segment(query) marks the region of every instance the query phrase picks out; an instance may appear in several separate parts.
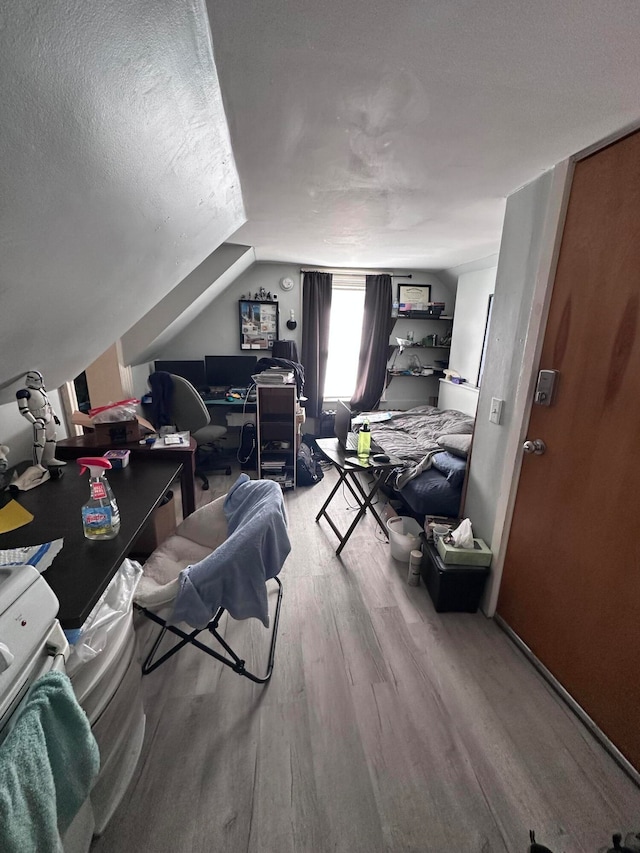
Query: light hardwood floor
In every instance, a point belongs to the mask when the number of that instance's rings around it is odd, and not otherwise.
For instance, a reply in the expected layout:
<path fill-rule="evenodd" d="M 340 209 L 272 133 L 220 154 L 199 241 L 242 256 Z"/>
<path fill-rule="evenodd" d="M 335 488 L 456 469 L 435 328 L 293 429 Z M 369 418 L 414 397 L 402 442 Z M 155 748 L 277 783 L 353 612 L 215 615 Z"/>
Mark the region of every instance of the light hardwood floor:
<path fill-rule="evenodd" d="M 274 674 L 268 687 L 256 686 L 194 649 L 188 648 L 144 680 L 147 716 L 145 744 L 136 775 L 103 837 L 95 841 L 91 852 L 134 851 L 141 853 L 299 853 L 405 851 L 526 853 L 530 830 L 556 853 L 592 853 L 608 846 L 613 831 L 640 830 L 640 792 L 493 621 L 480 614 L 436 614 L 425 588 L 406 585 L 406 567 L 392 559 L 381 533 L 368 519 L 360 524 L 338 560 L 335 537 L 326 523 L 313 520 L 334 480 L 330 471 L 320 485 L 286 494 L 293 550 L 283 570 L 284 598 Z M 248 649 L 247 662 L 262 658 L 266 630 L 255 621 L 228 622 L 228 637 Z M 199 494 L 204 502 L 225 492 L 235 477 L 210 476 L 211 492 Z M 332 506 L 346 527 L 353 514 L 342 496 Z"/>

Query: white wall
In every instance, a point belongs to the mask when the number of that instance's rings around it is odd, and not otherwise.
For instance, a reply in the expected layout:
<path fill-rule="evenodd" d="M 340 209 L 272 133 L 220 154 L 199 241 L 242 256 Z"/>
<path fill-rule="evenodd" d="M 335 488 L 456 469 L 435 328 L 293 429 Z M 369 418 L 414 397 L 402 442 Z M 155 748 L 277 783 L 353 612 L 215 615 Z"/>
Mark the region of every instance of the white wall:
<path fill-rule="evenodd" d="M 202 358 L 206 355 L 240 355 L 248 352 L 240 349 L 239 301 L 240 297 L 253 298 L 260 287 L 276 295 L 279 306 L 279 339 L 295 340 L 300 355 L 301 347 L 301 322 L 302 314 L 300 265 L 259 262 L 241 275 L 228 287 L 178 336 L 158 352 L 156 359 L 187 359 Z M 280 289 L 280 280 L 285 277 L 292 278 L 295 284 L 293 290 L 287 292 Z M 289 330 L 286 325 L 292 309 L 298 326 L 294 331 Z M 139 383 L 144 374 L 139 371 L 134 371 L 135 392 L 140 394 Z M 269 351 L 252 351 L 258 358 L 269 357 Z"/>
<path fill-rule="evenodd" d="M 489 298 L 490 294 L 494 293 L 497 268 L 491 268 L 462 274 L 458 279 L 452 342 L 450 357 L 450 368 L 457 370 L 470 386 L 477 386 L 477 382 L 483 343 Z"/>
<path fill-rule="evenodd" d="M 489 296 L 495 291 L 496 267 L 492 265 L 485 269 L 463 272 L 458 276 L 452 341 L 449 367 L 459 373 L 467 382 L 460 386 L 440 382 L 439 407 L 449 409 L 455 408 L 475 416 L 478 400 L 477 383 L 486 323 Z"/>
<path fill-rule="evenodd" d="M 453 410 L 457 410 L 469 415 L 474 418 L 477 410 L 478 394 L 479 392 L 477 388 L 468 386 L 464 384 L 461 385 L 455 384 L 448 380 L 441 379 L 439 383 L 439 392 L 438 407 L 442 409 Z"/>
<path fill-rule="evenodd" d="M 464 512 L 472 521 L 476 534 L 488 542 L 494 552 L 492 575 L 485 599 L 485 611 L 492 614 L 500 579 L 500 565 L 506 540 L 510 509 L 522 457 L 521 443 L 528 417 L 540 344 L 556 241 L 563 210 L 566 182 L 567 164 L 561 164 L 511 196 L 507 202 L 484 375 L 479 396 L 468 488 Z M 492 396 L 505 400 L 502 422 L 499 426 L 488 421 Z"/>
<path fill-rule="evenodd" d="M 33 0 L 4 5 L 0 30 L 0 59 L 2 134 L 0 144 L 0 292 L 0 403 L 13 400 L 13 380 L 31 368 L 43 370 L 49 388 L 56 387 L 80 373 L 246 220 L 214 62 L 208 19 L 203 0 L 151 3 L 146 0 L 113 0 L 87 4 L 70 0 Z"/>

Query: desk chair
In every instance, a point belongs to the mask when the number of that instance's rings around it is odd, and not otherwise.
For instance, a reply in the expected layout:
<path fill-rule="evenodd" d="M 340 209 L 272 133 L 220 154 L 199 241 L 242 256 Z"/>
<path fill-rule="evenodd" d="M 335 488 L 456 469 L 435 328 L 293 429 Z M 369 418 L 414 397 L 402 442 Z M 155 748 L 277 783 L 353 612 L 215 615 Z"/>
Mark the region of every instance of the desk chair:
<path fill-rule="evenodd" d="M 277 576 L 290 550 L 282 490 L 274 481 L 252 480 L 242 473 L 228 493 L 194 512 L 179 525 L 175 533 L 158 547 L 143 566 L 143 576 L 136 591 L 134 605 L 139 612 L 160 626 L 161 630 L 143 664 L 143 675 L 150 673 L 189 643 L 256 683 L 266 683 L 272 675 L 283 586 Z M 233 619 L 259 618 L 267 628 L 269 620 L 267 586 L 269 579 L 277 585 L 277 599 L 272 625 L 266 673 L 262 678 L 246 669 L 245 663 L 217 631 L 225 609 Z M 213 636 L 227 654 L 223 655 L 196 639 L 204 629 Z M 167 631 L 180 639 L 160 657 L 155 657 Z M 184 631 L 178 624 L 184 621 L 192 627 L 193 631 Z"/>
<path fill-rule="evenodd" d="M 197 390 L 189 381 L 177 375 L 170 374 L 172 382 L 172 393 L 170 405 L 170 413 L 171 421 L 179 431 L 189 431 L 198 445 L 196 459 L 195 474 L 201 479 L 203 490 L 209 490 L 209 483 L 205 471 L 224 470 L 226 475 L 231 475 L 231 467 L 225 462 L 215 460 L 220 451 L 217 443 L 228 432 L 226 427 L 211 424 L 208 410 Z"/>

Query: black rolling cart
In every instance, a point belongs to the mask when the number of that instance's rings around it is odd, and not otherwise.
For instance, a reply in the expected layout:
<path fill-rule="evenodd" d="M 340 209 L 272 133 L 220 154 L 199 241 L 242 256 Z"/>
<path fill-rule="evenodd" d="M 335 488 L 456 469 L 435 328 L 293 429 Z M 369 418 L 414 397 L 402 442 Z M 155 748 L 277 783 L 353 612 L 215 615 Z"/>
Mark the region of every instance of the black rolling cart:
<path fill-rule="evenodd" d="M 421 569 L 421 575 L 437 612 L 477 612 L 490 568 L 485 566 L 454 564 L 444 563 L 434 545 L 422 534 L 422 547 L 423 559 Z"/>

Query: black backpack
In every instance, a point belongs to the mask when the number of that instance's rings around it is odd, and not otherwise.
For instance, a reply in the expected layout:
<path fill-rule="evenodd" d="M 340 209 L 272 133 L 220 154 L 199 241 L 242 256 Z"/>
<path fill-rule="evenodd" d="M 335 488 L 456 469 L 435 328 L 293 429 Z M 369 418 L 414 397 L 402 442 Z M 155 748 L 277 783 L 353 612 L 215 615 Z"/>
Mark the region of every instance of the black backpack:
<path fill-rule="evenodd" d="M 316 458 L 311 447 L 303 441 L 300 445 L 297 455 L 296 473 L 297 475 L 297 485 L 302 486 L 309 486 L 314 485 L 320 481 L 323 477 L 324 473 L 319 462 Z"/>

